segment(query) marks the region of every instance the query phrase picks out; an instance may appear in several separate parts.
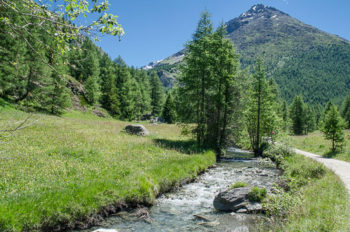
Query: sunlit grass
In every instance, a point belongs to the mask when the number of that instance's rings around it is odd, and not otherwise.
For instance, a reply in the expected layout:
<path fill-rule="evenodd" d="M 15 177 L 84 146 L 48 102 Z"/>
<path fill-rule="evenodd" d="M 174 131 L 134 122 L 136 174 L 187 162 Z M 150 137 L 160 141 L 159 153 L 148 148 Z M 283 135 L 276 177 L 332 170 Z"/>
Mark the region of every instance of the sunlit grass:
<path fill-rule="evenodd" d="M 20 231 L 30 228 L 53 227 L 58 224 L 64 224 L 69 225 L 99 211 L 103 206 L 130 201 L 145 203 L 152 203 L 158 193 L 167 189 L 182 179 L 194 177 L 198 172 L 205 169 L 215 162 L 215 155 L 210 151 L 192 155 L 178 152 L 176 148 L 172 149 L 160 145 L 155 141 L 160 139 L 172 141 L 181 140 L 185 141 L 190 138 L 180 136 L 180 129 L 174 125 L 146 125 L 152 134 L 148 137 L 131 136 L 121 131 L 129 123 L 108 119 L 102 119 L 86 114 L 73 112 L 61 117 L 42 115 L 33 115 L 31 121 L 36 121 L 33 125 L 17 132 L 2 139 L 0 152 L 0 231 Z M 10 109 L 0 111 L 0 128 L 7 128 L 26 117 L 26 113 Z"/>
<path fill-rule="evenodd" d="M 330 153 L 331 143 L 329 140 L 325 140 L 323 135 L 321 131 L 317 131 L 304 136 L 290 136 L 289 142 L 291 146 L 303 150 L 327 157 L 332 158 L 338 159 L 350 162 L 350 131 L 345 131 L 345 143 L 342 151 L 334 153 Z"/>

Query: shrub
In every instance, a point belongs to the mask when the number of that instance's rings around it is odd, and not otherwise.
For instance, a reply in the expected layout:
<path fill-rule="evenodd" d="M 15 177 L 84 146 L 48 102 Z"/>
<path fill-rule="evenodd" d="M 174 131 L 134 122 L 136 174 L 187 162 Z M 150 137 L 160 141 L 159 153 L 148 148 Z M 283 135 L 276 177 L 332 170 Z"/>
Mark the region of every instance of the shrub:
<path fill-rule="evenodd" d="M 267 194 L 267 190 L 264 188 L 255 187 L 249 192 L 248 197 L 248 198 L 250 201 L 257 202 L 261 202 L 266 198 Z"/>
<path fill-rule="evenodd" d="M 233 189 L 242 187 L 246 187 L 248 185 L 246 183 L 242 182 L 237 182 L 229 187 L 231 188 L 229 189 Z"/>

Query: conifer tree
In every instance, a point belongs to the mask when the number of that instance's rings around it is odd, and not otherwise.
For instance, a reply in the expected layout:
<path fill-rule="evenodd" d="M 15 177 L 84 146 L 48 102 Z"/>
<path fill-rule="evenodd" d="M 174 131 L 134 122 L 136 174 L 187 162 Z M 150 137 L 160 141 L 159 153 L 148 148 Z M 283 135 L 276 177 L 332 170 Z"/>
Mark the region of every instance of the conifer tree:
<path fill-rule="evenodd" d="M 116 75 L 117 81 L 117 85 L 120 102 L 120 115 L 121 119 L 133 120 L 135 117 L 134 113 L 135 101 L 135 93 L 133 92 L 135 89 L 133 85 L 134 85 L 134 81 L 126 65 L 123 65 L 119 66 L 118 64 L 117 69 Z"/>
<path fill-rule="evenodd" d="M 160 116 L 162 112 L 164 99 L 164 88 L 158 76 L 154 70 L 150 75 L 151 95 L 151 99 L 152 115 L 156 116 Z"/>
<path fill-rule="evenodd" d="M 303 99 L 301 95 L 299 95 L 295 97 L 292 104 L 290 108 L 290 117 L 292 121 L 292 128 L 293 134 L 297 135 L 301 135 L 305 132 L 306 124 L 306 115 L 305 104 Z"/>
<path fill-rule="evenodd" d="M 196 132 L 198 146 L 203 146 L 204 142 L 204 138 L 207 130 L 207 123 L 205 114 L 207 105 L 208 94 L 207 90 L 211 83 L 212 76 L 209 64 L 212 60 L 209 50 L 211 45 L 211 42 L 209 36 L 212 34 L 213 28 L 209 13 L 206 11 L 202 13 L 195 32 L 193 36 L 193 40 L 186 45 L 187 49 L 187 53 L 184 59 L 185 64 L 182 71 L 183 74 L 180 81 L 181 85 L 181 95 L 186 99 L 185 104 L 189 104 L 184 108 L 187 108 L 186 112 L 190 114 L 193 110 L 196 115 L 191 115 L 197 125 Z"/>
<path fill-rule="evenodd" d="M 162 114 L 163 118 L 164 118 L 165 122 L 170 124 L 175 122 L 176 120 L 176 114 L 175 107 L 172 95 L 173 94 L 169 93 L 165 102 Z"/>
<path fill-rule="evenodd" d="M 115 70 L 113 62 L 110 59 L 107 54 L 104 54 L 100 61 L 100 68 L 101 90 L 101 96 L 100 101 L 103 107 L 110 112 L 113 116 L 117 116 L 120 112 L 120 103 L 117 90 L 116 83 Z"/>
<path fill-rule="evenodd" d="M 266 79 L 266 73 L 265 68 L 261 59 L 258 59 L 255 68 L 255 72 L 253 76 L 252 86 L 250 90 L 250 97 L 247 108 L 246 117 L 247 128 L 251 143 L 253 149 L 256 156 L 261 156 L 263 152 L 264 146 L 263 148 L 262 137 L 265 136 L 271 136 L 275 133 L 276 129 L 278 118 L 273 101 L 276 97 L 271 89 L 269 84 Z"/>
<path fill-rule="evenodd" d="M 340 114 L 336 107 L 334 105 L 330 105 L 328 110 L 324 118 L 324 120 L 322 124 L 321 131 L 323 132 L 326 139 L 331 140 L 332 144 L 331 148 L 332 152 L 336 151 L 337 148 L 341 148 L 343 144 L 344 140 L 344 132 L 343 130 L 345 125 L 343 119 L 342 119 Z"/>
<path fill-rule="evenodd" d="M 342 116 L 346 123 L 346 128 L 349 129 L 350 129 L 350 96 L 347 96 L 343 103 L 343 105 L 341 115 Z"/>

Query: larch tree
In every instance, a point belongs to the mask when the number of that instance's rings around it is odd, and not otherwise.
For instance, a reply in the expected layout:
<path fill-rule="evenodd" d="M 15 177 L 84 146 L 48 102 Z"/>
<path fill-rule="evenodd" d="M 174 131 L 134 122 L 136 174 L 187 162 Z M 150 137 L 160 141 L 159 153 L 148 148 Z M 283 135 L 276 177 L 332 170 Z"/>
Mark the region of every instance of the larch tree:
<path fill-rule="evenodd" d="M 152 115 L 155 116 L 160 116 L 162 112 L 165 94 L 164 93 L 164 88 L 159 78 L 159 77 L 155 71 L 153 71 L 150 75 L 151 96 L 151 101 Z"/>
<path fill-rule="evenodd" d="M 294 98 L 290 108 L 290 117 L 292 121 L 292 130 L 293 134 L 297 135 L 301 135 L 305 133 L 306 123 L 306 107 L 303 99 L 301 95 L 299 95 Z"/>
<path fill-rule="evenodd" d="M 249 99 L 246 114 L 246 125 L 252 147 L 254 152 L 256 156 L 261 156 L 263 152 L 264 148 L 264 143 L 262 143 L 262 139 L 264 136 L 271 137 L 275 132 L 278 126 L 278 118 L 275 105 L 274 104 L 274 100 L 276 97 L 271 87 L 266 79 L 266 73 L 265 68 L 261 59 L 258 59 L 254 69 L 255 71 L 253 75 L 251 87 L 249 91 Z"/>
<path fill-rule="evenodd" d="M 350 129 L 350 96 L 347 96 L 345 100 L 344 101 L 341 113 L 341 115 L 345 121 L 346 123 L 346 128 L 349 129 Z"/>
<path fill-rule="evenodd" d="M 321 131 L 323 132 L 326 139 L 331 140 L 332 146 L 331 148 L 332 152 L 335 152 L 337 148 L 341 148 L 343 144 L 344 140 L 344 132 L 345 124 L 339 112 L 335 106 L 331 105 L 325 116 L 321 127 Z"/>
<path fill-rule="evenodd" d="M 175 122 L 176 122 L 176 114 L 174 102 L 173 98 L 171 93 L 169 93 L 166 100 L 163 108 L 162 117 L 164 118 L 165 122 L 171 124 Z"/>

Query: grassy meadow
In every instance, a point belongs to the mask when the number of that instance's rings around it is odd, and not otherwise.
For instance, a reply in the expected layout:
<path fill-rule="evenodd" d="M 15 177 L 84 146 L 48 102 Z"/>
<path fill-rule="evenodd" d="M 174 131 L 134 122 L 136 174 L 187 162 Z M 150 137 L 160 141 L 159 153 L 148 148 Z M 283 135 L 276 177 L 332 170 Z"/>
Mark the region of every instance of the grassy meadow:
<path fill-rule="evenodd" d="M 188 137 L 180 136 L 180 128 L 175 125 L 145 125 L 152 134 L 148 137 L 131 136 L 122 131 L 128 123 L 110 119 L 102 119 L 88 114 L 72 112 L 60 117 L 35 114 L 28 121 L 30 126 L 11 134 L 2 132 L 0 139 L 0 231 L 53 230 L 59 226 L 68 228 L 74 226 L 75 222 L 84 221 L 91 216 L 100 212 L 107 206 L 123 203 L 137 203 L 152 204 L 157 194 L 168 190 L 182 180 L 195 177 L 197 173 L 204 170 L 215 162 L 215 155 L 212 151 L 195 152 Z M 26 118 L 28 114 L 4 106 L 0 111 L 0 130 L 16 127 L 18 123 Z"/>
<path fill-rule="evenodd" d="M 316 131 L 307 135 L 301 136 L 291 136 L 287 139 L 290 146 L 303 150 L 317 154 L 325 157 L 338 159 L 350 162 L 350 131 L 346 129 L 345 134 L 345 143 L 342 151 L 333 153 L 330 151 L 331 145 L 331 141 L 325 139 L 321 131 Z"/>

